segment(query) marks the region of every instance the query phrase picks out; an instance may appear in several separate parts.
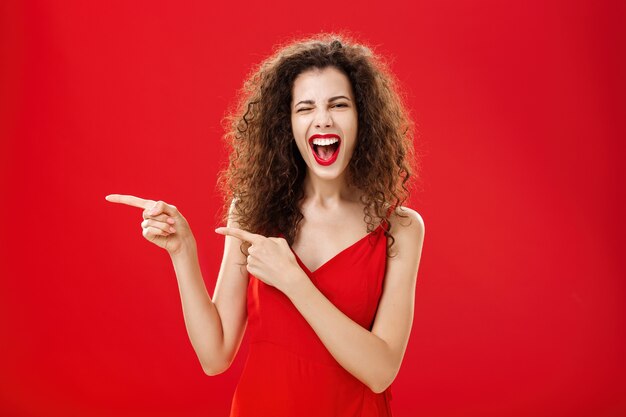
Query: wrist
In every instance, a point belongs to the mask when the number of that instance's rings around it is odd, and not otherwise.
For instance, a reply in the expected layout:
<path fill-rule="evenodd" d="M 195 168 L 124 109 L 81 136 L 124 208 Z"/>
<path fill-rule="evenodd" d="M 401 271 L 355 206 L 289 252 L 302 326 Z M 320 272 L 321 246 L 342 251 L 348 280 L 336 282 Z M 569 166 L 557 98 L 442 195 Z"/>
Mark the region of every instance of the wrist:
<path fill-rule="evenodd" d="M 173 251 L 168 251 L 170 256 L 173 261 L 180 259 L 185 259 L 191 256 L 197 256 L 197 246 L 195 240 L 193 236 L 192 236 L 181 242 L 180 246 Z"/>
<path fill-rule="evenodd" d="M 302 297 L 310 290 L 310 286 L 313 285 L 311 281 L 308 276 L 300 267 L 294 268 L 291 272 L 287 274 L 288 279 L 287 279 L 283 293 L 293 302 L 297 299 Z"/>

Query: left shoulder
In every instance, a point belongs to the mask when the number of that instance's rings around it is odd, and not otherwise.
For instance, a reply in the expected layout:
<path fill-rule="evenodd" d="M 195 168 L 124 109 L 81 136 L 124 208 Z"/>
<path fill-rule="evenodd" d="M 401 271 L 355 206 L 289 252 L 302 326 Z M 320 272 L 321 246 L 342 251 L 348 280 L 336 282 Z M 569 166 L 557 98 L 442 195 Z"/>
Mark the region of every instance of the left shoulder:
<path fill-rule="evenodd" d="M 416 211 L 406 207 L 399 206 L 390 216 L 391 229 L 389 230 L 394 239 L 387 261 L 381 297 L 372 330 L 373 333 L 386 342 L 393 356 L 393 373 L 382 385 L 383 390 L 390 385 L 399 369 L 406 349 L 413 321 L 417 278 L 422 249 L 424 233 L 424 223 L 421 215 Z"/>
<path fill-rule="evenodd" d="M 389 248 L 388 253 L 391 257 L 390 261 L 395 257 L 397 262 L 401 259 L 419 259 L 421 253 L 424 237 L 425 230 L 424 221 L 421 215 L 416 211 L 410 208 L 402 206 L 398 206 L 390 215 L 389 221 L 391 237 L 387 237 L 390 241 L 393 236 L 393 245 Z M 398 258 L 394 255 L 400 255 Z"/>
<path fill-rule="evenodd" d="M 399 206 L 392 212 L 389 220 L 391 225 L 391 233 L 397 232 L 398 237 L 405 236 L 409 239 L 422 239 L 425 231 L 424 221 L 421 215 L 416 211 L 408 207 Z"/>

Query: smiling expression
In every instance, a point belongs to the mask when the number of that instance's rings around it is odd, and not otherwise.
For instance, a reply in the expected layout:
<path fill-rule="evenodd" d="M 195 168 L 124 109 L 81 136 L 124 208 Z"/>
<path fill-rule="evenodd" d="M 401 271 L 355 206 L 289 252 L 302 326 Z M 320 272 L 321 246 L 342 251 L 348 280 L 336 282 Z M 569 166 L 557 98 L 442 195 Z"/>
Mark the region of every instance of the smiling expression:
<path fill-rule="evenodd" d="M 357 128 L 357 114 L 356 105 L 351 85 L 347 76 L 335 67 L 326 67 L 322 69 L 314 68 L 300 73 L 295 79 L 292 91 L 291 116 L 292 130 L 297 146 L 310 171 L 320 177 L 329 179 L 339 176 L 346 168 L 353 153 L 356 144 Z"/>

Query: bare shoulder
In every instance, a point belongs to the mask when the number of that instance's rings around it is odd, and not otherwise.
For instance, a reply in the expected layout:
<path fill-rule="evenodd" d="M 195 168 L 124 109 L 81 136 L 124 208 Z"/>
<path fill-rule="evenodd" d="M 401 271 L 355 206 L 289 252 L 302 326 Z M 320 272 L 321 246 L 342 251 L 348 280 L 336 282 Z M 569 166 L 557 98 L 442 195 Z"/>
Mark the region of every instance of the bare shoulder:
<path fill-rule="evenodd" d="M 239 221 L 240 215 L 237 208 L 237 198 L 233 198 L 230 205 L 229 209 L 227 226 L 230 227 L 240 228 L 240 224 Z"/>
<path fill-rule="evenodd" d="M 241 251 L 241 243 L 238 239 L 227 236 L 225 239 L 225 255 L 227 254 L 234 257 L 240 261 L 239 263 L 245 262 L 245 255 Z M 240 228 L 240 222 L 239 224 L 240 215 L 237 209 L 236 202 L 236 197 L 231 202 L 228 215 L 227 227 Z M 244 242 L 243 246 L 246 248 L 250 245 Z"/>
<path fill-rule="evenodd" d="M 391 234 L 393 241 L 388 236 L 388 243 L 393 242 L 389 248 L 382 294 L 372 332 L 385 340 L 396 354 L 397 368 L 399 367 L 407 345 L 413 318 L 417 277 L 420 262 L 424 236 L 424 222 L 421 215 L 416 211 L 407 207 L 399 206 L 390 216 Z"/>
<path fill-rule="evenodd" d="M 402 235 L 406 235 L 416 237 L 423 237 L 425 229 L 424 221 L 421 215 L 416 211 L 410 208 L 402 206 L 398 206 L 394 211 L 389 218 L 392 227 L 391 232 L 395 231 Z"/>
<path fill-rule="evenodd" d="M 400 206 L 391 213 L 389 221 L 391 226 L 390 232 L 394 239 L 393 245 L 390 253 L 394 258 L 396 254 L 403 258 L 419 258 L 424 237 L 425 229 L 424 221 L 421 215 L 416 211 L 408 207 Z"/>
<path fill-rule="evenodd" d="M 228 218 L 229 216 L 229 221 L 232 221 L 236 222 L 236 220 L 239 214 L 237 208 L 236 204 L 237 202 L 237 198 L 233 198 L 230 205 L 229 209 Z"/>

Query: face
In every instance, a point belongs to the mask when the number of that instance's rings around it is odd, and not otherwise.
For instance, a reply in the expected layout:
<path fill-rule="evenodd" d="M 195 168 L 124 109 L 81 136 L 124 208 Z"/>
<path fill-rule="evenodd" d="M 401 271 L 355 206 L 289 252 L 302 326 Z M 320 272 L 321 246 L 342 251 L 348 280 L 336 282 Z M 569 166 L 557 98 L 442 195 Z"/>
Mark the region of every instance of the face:
<path fill-rule="evenodd" d="M 357 128 L 357 116 L 356 105 L 350 81 L 344 73 L 334 67 L 327 67 L 323 69 L 310 69 L 298 75 L 294 82 L 292 93 L 291 112 L 292 131 L 298 148 L 309 169 L 309 173 L 325 179 L 332 179 L 342 175 L 350 160 L 356 144 Z"/>

